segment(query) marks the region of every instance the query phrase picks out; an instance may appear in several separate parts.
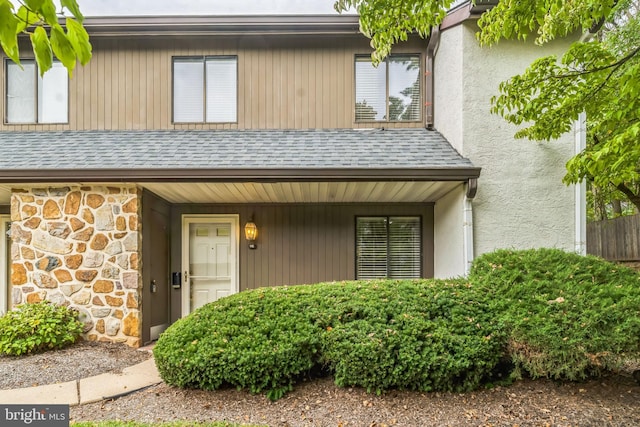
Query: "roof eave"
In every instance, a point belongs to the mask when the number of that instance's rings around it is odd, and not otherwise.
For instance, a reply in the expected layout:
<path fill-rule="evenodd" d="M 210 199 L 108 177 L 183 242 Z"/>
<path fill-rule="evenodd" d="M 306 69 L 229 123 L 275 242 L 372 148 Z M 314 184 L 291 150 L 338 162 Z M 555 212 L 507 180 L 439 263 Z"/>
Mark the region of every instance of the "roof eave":
<path fill-rule="evenodd" d="M 0 183 L 76 182 L 337 182 L 341 181 L 348 182 L 366 181 L 371 182 L 396 181 L 465 181 L 479 177 L 481 168 L 471 166 L 454 168 L 399 168 L 395 169 L 381 168 L 271 169 L 159 169 L 155 168 L 117 169 L 22 169 L 4 170 L 0 172 Z"/>
<path fill-rule="evenodd" d="M 359 30 L 359 21 L 357 15 L 262 15 L 258 16 L 238 15 L 228 16 L 132 16 L 110 17 L 87 17 L 83 24 L 85 28 L 92 37 L 109 36 L 144 35 L 216 34 L 220 35 L 251 34 L 357 34 Z"/>

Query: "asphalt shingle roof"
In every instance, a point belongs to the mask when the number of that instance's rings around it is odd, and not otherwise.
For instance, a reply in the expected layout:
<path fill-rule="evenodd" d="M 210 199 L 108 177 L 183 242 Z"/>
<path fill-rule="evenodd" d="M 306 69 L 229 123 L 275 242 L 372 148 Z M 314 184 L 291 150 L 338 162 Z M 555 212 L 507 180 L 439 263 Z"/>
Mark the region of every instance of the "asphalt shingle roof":
<path fill-rule="evenodd" d="M 314 130 L 213 130 L 75 131 L 49 132 L 0 132 L 0 170 L 75 168 L 73 169 L 234 169 L 238 168 L 287 169 L 314 169 L 318 168 L 357 169 L 367 168 L 424 169 L 474 168 L 471 162 L 461 156 L 439 132 L 419 129 L 362 130 L 346 129 Z"/>

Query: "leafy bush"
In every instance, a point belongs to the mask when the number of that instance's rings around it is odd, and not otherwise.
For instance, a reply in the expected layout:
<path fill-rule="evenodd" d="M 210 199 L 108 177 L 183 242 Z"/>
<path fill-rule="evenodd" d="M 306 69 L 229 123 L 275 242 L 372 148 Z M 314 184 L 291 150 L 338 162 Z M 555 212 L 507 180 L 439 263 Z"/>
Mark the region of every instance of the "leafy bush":
<path fill-rule="evenodd" d="M 77 318 L 77 312 L 67 307 L 55 305 L 47 301 L 43 302 L 19 305 L 16 309 L 8 312 L 0 318 L 0 353 L 11 355 L 19 355 L 63 347 L 75 343 L 82 331 L 82 324 Z"/>
<path fill-rule="evenodd" d="M 319 338 L 315 327 L 308 321 L 302 308 L 303 289 L 285 287 L 245 292 L 228 297 L 203 307 L 173 324 L 159 339 L 154 349 L 154 354 L 159 371 L 165 382 L 182 387 L 214 390 L 226 383 L 258 393 L 266 390 L 271 398 L 278 398 L 291 388 L 295 378 L 313 367 L 316 354 L 319 348 Z"/>
<path fill-rule="evenodd" d="M 468 280 L 361 281 L 260 289 L 231 296 L 203 307 L 172 325 L 160 338 L 153 352 L 160 374 L 167 383 L 183 387 L 215 389 L 228 384 L 277 399 L 290 389 L 299 377 L 318 367 L 327 370 L 339 386 L 361 386 L 376 392 L 391 388 L 427 391 L 434 390 L 463 391 L 473 389 L 503 373 L 515 379 L 525 374 L 535 377 L 576 380 L 616 369 L 628 357 L 640 357 L 640 276 L 633 271 L 594 257 L 586 257 L 551 249 L 518 251 L 501 250 L 476 258 Z"/>
<path fill-rule="evenodd" d="M 391 388 L 428 391 L 435 390 L 463 391 L 477 388 L 485 376 L 489 375 L 499 360 L 504 341 L 500 328 L 486 308 L 485 298 L 465 281 L 420 280 L 416 281 L 387 281 L 360 283 L 356 282 L 343 285 L 344 297 L 338 304 L 333 303 L 334 315 L 330 322 L 321 324 L 326 331 L 323 335 L 323 362 L 329 366 L 339 386 L 361 386 L 376 392 Z"/>
<path fill-rule="evenodd" d="M 501 250 L 483 255 L 475 260 L 469 278 L 476 287 L 484 288 L 487 295 L 491 295 L 491 310 L 501 317 L 508 329 L 509 336 L 508 351 L 515 366 L 514 376 L 518 377 L 524 373 L 534 377 L 574 380 L 600 375 L 605 371 L 617 369 L 625 356 L 640 355 L 640 276 L 635 271 L 591 256 L 586 257 L 553 249 Z"/>
<path fill-rule="evenodd" d="M 296 379 L 318 366 L 330 369 L 339 385 L 359 385 L 378 392 L 390 388 L 425 390 L 467 390 L 477 387 L 499 361 L 505 340 L 498 324 L 487 310 L 484 296 L 465 281 L 386 281 L 327 283 L 315 285 L 272 288 L 243 292 L 202 307 L 174 324 L 160 337 L 153 351 L 160 374 L 168 384 L 214 390 L 226 383 L 255 393 L 266 391 L 268 397 L 275 399 L 291 389 Z"/>

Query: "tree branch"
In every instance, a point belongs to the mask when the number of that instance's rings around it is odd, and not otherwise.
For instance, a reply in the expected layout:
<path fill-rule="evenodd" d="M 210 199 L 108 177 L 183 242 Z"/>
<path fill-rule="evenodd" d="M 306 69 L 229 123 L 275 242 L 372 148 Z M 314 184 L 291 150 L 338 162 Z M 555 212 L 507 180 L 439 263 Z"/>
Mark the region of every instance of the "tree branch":
<path fill-rule="evenodd" d="M 640 210 L 640 196 L 633 192 L 626 184 L 622 183 L 615 185 L 617 189 L 627 196 L 630 201 Z"/>

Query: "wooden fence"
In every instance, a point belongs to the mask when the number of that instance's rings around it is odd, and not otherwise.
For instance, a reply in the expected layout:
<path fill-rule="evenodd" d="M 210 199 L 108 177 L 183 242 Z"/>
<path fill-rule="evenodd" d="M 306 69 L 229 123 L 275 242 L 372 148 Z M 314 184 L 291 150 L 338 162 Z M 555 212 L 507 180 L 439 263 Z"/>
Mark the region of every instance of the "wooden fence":
<path fill-rule="evenodd" d="M 611 261 L 624 262 L 629 262 L 640 261 L 640 215 L 635 215 L 631 216 L 625 216 L 613 219 L 587 223 L 587 253 L 601 257 Z"/>

